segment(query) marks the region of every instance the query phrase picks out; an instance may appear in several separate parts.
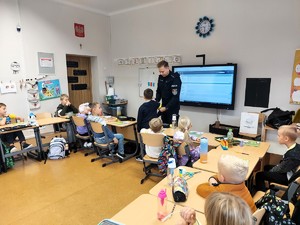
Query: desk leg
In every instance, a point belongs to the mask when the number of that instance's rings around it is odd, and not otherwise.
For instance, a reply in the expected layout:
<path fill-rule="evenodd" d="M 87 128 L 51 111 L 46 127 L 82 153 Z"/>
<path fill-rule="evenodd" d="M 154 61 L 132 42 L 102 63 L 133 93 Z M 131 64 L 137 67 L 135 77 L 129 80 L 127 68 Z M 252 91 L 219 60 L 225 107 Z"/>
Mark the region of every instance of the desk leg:
<path fill-rule="evenodd" d="M 27 152 L 28 156 L 39 161 L 41 161 L 42 153 L 43 149 L 42 146 L 42 142 L 41 138 L 40 131 L 39 127 L 35 127 L 33 128 L 35 137 L 36 144 L 37 146 L 35 150 L 39 153 L 36 154 L 35 152 L 31 152 L 30 150 Z"/>

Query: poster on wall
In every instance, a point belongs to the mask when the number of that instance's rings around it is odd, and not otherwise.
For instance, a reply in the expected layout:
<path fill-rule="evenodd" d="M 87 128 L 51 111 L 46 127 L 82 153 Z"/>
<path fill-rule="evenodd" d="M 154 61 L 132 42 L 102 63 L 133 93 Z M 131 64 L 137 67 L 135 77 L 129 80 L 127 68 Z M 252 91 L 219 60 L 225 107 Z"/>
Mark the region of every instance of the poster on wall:
<path fill-rule="evenodd" d="M 39 98 L 41 101 L 50 99 L 54 98 L 57 98 L 61 96 L 61 92 L 60 83 L 58 79 L 56 79 L 54 80 L 39 81 L 38 84 L 38 88 Z"/>
<path fill-rule="evenodd" d="M 290 103 L 295 104 L 300 104 L 300 49 L 298 49 L 297 51 L 296 49 L 294 63 L 293 67 L 292 78 L 291 90 L 290 95 Z"/>
<path fill-rule="evenodd" d="M 17 91 L 16 83 L 14 82 L 1 82 L 0 85 L 1 94 L 14 93 L 18 92 Z"/>
<path fill-rule="evenodd" d="M 54 54 L 52 53 L 50 53 L 38 52 L 38 61 L 39 73 L 42 74 L 54 74 L 55 72 Z"/>

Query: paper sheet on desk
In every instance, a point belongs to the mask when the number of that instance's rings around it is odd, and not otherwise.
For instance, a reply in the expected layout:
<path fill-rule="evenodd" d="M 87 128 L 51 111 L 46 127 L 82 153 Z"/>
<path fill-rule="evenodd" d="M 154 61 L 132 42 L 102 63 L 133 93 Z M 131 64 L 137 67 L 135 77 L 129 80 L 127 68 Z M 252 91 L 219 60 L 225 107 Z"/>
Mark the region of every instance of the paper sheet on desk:
<path fill-rule="evenodd" d="M 260 143 L 259 141 L 253 141 L 249 140 L 251 141 L 244 141 L 244 145 L 246 146 L 259 147 Z"/>

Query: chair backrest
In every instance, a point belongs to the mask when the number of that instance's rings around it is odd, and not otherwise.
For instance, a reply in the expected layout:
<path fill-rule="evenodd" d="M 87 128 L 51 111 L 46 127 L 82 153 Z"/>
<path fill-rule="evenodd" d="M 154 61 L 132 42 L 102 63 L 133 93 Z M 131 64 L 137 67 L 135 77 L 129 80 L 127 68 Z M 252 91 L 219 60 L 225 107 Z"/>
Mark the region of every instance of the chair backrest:
<path fill-rule="evenodd" d="M 104 132 L 101 124 L 96 122 L 90 122 L 91 128 L 93 132 L 98 133 L 103 133 Z"/>
<path fill-rule="evenodd" d="M 184 142 L 182 143 L 181 143 L 177 150 L 178 155 L 182 156 L 183 155 L 187 155 L 186 149 L 186 145 L 188 145 Z"/>
<path fill-rule="evenodd" d="M 41 113 L 37 113 L 36 115 L 36 119 L 40 119 L 51 118 L 52 116 L 52 114 L 48 112 L 43 112 Z"/>
<path fill-rule="evenodd" d="M 253 225 L 259 225 L 266 211 L 264 208 L 260 208 L 262 209 L 258 209 L 253 213 L 253 217 L 255 218 L 255 224 Z"/>
<path fill-rule="evenodd" d="M 86 125 L 84 121 L 84 118 L 77 116 L 72 116 L 72 120 L 76 126 L 85 126 Z"/>
<path fill-rule="evenodd" d="M 141 139 L 142 143 L 148 146 L 155 147 L 162 147 L 164 146 L 164 142 L 163 140 L 165 136 L 164 134 L 158 133 L 141 133 Z"/>

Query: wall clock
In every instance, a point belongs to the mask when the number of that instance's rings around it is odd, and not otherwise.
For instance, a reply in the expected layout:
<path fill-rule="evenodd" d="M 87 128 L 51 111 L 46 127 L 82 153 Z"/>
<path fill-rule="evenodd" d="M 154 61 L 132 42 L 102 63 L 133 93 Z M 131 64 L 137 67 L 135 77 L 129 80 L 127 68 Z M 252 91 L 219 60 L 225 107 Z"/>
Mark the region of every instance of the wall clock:
<path fill-rule="evenodd" d="M 200 18 L 195 28 L 196 30 L 196 34 L 200 35 L 198 36 L 204 38 L 205 38 L 210 35 L 210 34 L 214 29 L 215 26 L 214 21 L 213 19 L 209 19 L 207 16 L 203 16 L 205 17 Z"/>

